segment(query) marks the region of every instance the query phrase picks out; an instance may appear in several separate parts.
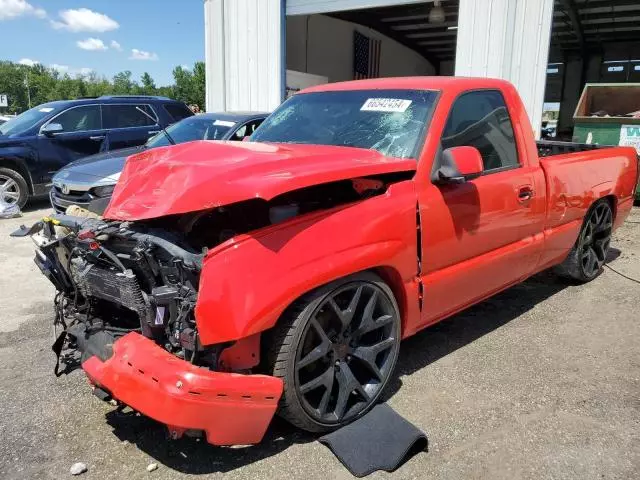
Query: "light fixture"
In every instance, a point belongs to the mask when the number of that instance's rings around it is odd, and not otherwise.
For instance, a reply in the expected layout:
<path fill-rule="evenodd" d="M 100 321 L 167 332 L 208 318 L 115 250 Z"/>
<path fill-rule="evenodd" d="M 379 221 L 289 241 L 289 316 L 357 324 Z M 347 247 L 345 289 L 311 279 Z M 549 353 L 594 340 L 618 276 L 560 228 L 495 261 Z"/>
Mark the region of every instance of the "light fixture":
<path fill-rule="evenodd" d="M 440 0 L 434 0 L 434 5 L 429 12 L 428 17 L 428 22 L 432 24 L 437 24 L 445 22 L 445 12 L 442 6 Z"/>

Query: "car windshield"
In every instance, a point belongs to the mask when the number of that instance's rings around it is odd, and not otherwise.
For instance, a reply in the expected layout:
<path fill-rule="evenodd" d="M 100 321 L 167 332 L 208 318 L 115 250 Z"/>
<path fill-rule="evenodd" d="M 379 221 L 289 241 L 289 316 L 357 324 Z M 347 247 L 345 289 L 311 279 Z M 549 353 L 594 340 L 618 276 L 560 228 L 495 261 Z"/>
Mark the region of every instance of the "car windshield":
<path fill-rule="evenodd" d="M 291 97 L 266 119 L 251 137 L 251 141 L 346 146 L 376 150 L 384 155 L 401 158 L 416 158 L 423 139 L 427 120 L 434 105 L 437 95 L 435 91 L 401 90 L 357 90 L 353 91 L 337 91 L 300 94 Z"/>
<path fill-rule="evenodd" d="M 173 140 L 178 144 L 198 140 L 221 140 L 225 135 L 236 123 L 232 121 L 216 119 L 209 117 L 197 116 L 193 116 L 184 119 L 168 127 L 167 131 Z M 147 148 L 152 148 L 171 145 L 171 144 L 164 132 L 160 132 L 146 143 Z"/>
<path fill-rule="evenodd" d="M 26 111 L 18 116 L 9 120 L 0 126 L 0 135 L 9 135 L 21 133 L 29 129 L 45 118 L 50 117 L 62 108 L 53 104 L 44 104 Z"/>

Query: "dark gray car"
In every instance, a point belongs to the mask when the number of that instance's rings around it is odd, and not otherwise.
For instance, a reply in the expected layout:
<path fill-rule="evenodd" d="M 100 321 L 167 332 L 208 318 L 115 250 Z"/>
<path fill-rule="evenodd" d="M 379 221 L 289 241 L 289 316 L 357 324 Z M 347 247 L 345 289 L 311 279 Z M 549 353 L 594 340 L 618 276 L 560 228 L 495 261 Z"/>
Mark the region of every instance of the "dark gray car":
<path fill-rule="evenodd" d="M 63 213 L 69 205 L 77 205 L 101 213 L 107 205 L 128 156 L 135 154 L 147 149 L 198 140 L 232 140 L 241 141 L 250 136 L 268 115 L 268 113 L 244 112 L 226 112 L 201 114 L 187 118 L 167 128 L 166 133 L 162 131 L 152 138 L 143 146 L 110 151 L 84 158 L 68 165 L 55 174 L 50 195 L 51 204 L 56 212 Z"/>

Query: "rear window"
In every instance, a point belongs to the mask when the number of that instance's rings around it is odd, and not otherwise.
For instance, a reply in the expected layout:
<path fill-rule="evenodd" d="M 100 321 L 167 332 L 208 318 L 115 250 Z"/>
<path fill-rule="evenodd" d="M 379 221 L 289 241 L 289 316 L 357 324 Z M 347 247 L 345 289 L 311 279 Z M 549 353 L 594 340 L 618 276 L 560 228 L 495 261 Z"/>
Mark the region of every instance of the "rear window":
<path fill-rule="evenodd" d="M 171 103 L 165 104 L 163 106 L 166 112 L 172 117 L 175 122 L 177 122 L 183 119 L 194 115 L 192 111 L 185 105 L 178 103 Z"/>
<path fill-rule="evenodd" d="M 158 124 L 151 118 L 158 119 L 156 115 L 149 105 L 143 104 L 123 104 L 121 105 L 104 105 L 103 110 L 105 118 L 105 128 L 126 128 L 152 126 Z M 150 118 L 137 109 L 139 108 L 143 110 L 152 117 Z"/>

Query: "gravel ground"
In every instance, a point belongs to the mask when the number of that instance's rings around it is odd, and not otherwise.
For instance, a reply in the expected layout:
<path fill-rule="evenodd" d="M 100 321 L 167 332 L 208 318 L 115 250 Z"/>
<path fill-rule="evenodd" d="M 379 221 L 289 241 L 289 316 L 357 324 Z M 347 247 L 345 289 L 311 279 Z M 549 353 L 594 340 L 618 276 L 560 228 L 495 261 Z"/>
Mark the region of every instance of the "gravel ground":
<path fill-rule="evenodd" d="M 613 478 L 640 478 L 640 330 L 637 311 L 640 286 L 608 270 L 587 286 L 572 286 L 557 280 L 552 274 L 543 273 L 404 342 L 396 374 L 388 395 L 391 406 L 427 433 L 430 442 L 429 453 L 419 454 L 393 474 L 394 478 L 590 479 Z M 0 220 L 0 439 L 0 479 L 68 478 L 70 465 L 82 461 L 89 467 L 85 479 L 181 478 L 190 476 L 258 479 L 303 477 L 307 479 L 352 478 L 327 448 L 276 419 L 261 445 L 242 448 L 217 448 L 192 439 L 166 442 L 164 428 L 147 418 L 116 413 L 113 408 L 91 395 L 81 371 L 56 379 L 53 374 L 54 356 L 50 350 L 53 289 L 33 265 L 31 241 L 6 237 L 20 223 L 28 223 L 46 214 L 46 204 L 40 202 L 20 219 Z M 640 209 L 635 209 L 629 221 L 615 235 L 610 263 L 614 269 L 640 279 Z M 159 469 L 147 473 L 149 463 L 158 463 Z M 385 472 L 371 477 L 388 477 Z"/>

